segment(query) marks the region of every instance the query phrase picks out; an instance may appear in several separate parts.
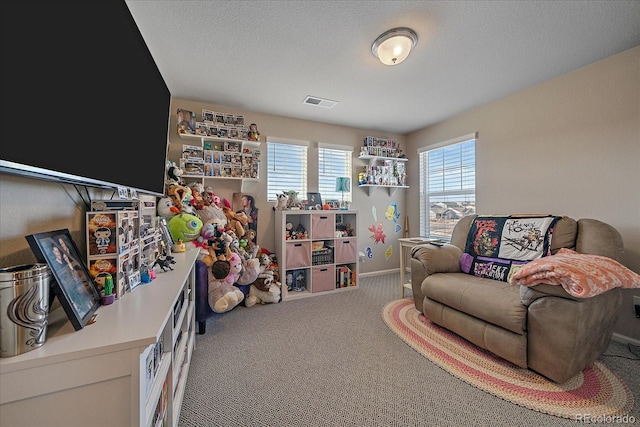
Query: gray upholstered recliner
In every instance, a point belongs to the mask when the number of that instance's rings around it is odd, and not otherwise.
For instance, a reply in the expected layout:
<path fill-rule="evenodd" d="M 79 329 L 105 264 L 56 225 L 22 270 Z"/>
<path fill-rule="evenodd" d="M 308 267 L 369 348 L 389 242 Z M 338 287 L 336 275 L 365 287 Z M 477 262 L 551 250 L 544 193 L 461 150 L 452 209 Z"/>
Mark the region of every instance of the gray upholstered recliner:
<path fill-rule="evenodd" d="M 530 369 L 558 383 L 565 382 L 596 361 L 609 345 L 622 302 L 621 290 L 616 288 L 590 298 L 576 298 L 565 292 L 562 287 L 543 284 L 531 287 L 515 286 L 506 282 L 473 276 L 462 272 L 459 261 L 465 248 L 467 236 L 475 215 L 462 218 L 455 227 L 450 244 L 439 247 L 427 244 L 414 247 L 411 253 L 411 280 L 415 307 L 433 322 L 454 332 L 473 343 L 521 367 Z M 590 219 L 576 220 L 564 217 L 555 224 L 551 245 L 552 255 L 564 246 L 580 253 L 606 256 L 621 262 L 624 254 L 622 238 L 616 229 L 601 221 Z"/>

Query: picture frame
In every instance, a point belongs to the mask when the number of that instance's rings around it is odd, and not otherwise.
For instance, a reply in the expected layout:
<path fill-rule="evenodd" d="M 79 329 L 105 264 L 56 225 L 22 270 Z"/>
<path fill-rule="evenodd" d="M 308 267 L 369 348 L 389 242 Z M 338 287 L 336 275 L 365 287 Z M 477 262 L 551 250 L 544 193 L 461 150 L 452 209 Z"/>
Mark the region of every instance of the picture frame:
<path fill-rule="evenodd" d="M 316 192 L 314 193 L 309 192 L 308 194 L 307 192 L 307 200 L 309 208 L 310 209 L 317 209 L 322 210 L 323 203 L 322 202 L 321 194 Z"/>
<path fill-rule="evenodd" d="M 161 237 L 163 244 L 164 242 L 165 247 L 168 252 L 166 255 L 171 255 L 171 249 L 175 243 L 171 234 L 169 230 L 166 218 L 162 217 L 158 217 L 157 225 L 160 232 Z"/>
<path fill-rule="evenodd" d="M 51 285 L 55 294 L 59 300 L 75 330 L 79 330 L 93 321 L 96 311 L 100 305 L 100 295 L 96 285 L 93 281 L 76 245 L 67 228 L 53 231 L 32 234 L 25 237 L 38 262 L 46 263 L 52 272 L 53 280 Z"/>

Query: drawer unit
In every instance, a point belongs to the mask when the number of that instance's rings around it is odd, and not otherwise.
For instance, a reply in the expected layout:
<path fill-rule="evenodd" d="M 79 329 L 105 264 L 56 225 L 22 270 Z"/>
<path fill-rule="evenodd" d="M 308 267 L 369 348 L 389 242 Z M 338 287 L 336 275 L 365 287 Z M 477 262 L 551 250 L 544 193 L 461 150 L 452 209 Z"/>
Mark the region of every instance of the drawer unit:
<path fill-rule="evenodd" d="M 336 264 L 347 263 L 352 263 L 358 261 L 357 238 L 350 238 L 348 239 L 336 239 L 334 243 L 335 262 Z"/>
<path fill-rule="evenodd" d="M 333 265 L 329 266 L 320 266 L 312 268 L 312 287 L 311 291 L 314 293 L 332 290 L 336 288 L 335 275 L 335 269 Z"/>
<path fill-rule="evenodd" d="M 320 213 L 318 214 L 312 215 L 311 220 L 312 227 L 311 228 L 311 235 L 313 239 L 331 238 L 335 238 L 335 214 L 331 213 Z"/>
<path fill-rule="evenodd" d="M 291 269 L 305 267 L 311 265 L 311 242 L 307 241 L 290 241 L 286 243 L 286 269 Z"/>

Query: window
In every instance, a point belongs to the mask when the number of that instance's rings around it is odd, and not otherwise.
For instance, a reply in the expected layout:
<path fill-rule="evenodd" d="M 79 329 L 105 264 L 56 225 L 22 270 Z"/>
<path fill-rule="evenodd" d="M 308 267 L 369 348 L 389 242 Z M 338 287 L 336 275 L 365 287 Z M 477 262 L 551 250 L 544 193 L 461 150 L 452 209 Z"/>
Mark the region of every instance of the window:
<path fill-rule="evenodd" d="M 326 144 L 322 143 L 318 143 L 318 189 L 322 196 L 323 201 L 342 201 L 343 193 L 336 190 L 336 178 L 341 177 L 352 177 L 352 159 L 353 147 Z M 351 202 L 351 187 L 349 190 L 344 192 L 344 201 Z"/>
<path fill-rule="evenodd" d="M 475 213 L 475 147 L 476 133 L 442 143 L 440 148 L 419 150 L 420 184 L 420 235 L 449 240 L 454 226 L 463 217 Z"/>
<path fill-rule="evenodd" d="M 284 191 L 297 191 L 299 196 L 306 197 L 307 189 L 307 157 L 308 143 L 304 141 L 287 140 L 282 138 L 273 138 L 267 137 L 267 201 L 276 201 L 276 195 L 280 194 Z"/>

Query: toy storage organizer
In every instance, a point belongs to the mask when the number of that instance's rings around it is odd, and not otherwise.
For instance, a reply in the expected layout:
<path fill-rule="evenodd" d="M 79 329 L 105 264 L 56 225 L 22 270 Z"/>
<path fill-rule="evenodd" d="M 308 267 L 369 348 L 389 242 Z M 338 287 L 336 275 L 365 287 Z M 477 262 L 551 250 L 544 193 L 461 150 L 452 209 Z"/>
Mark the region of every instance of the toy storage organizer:
<path fill-rule="evenodd" d="M 357 287 L 358 263 L 357 238 L 355 231 L 357 227 L 357 211 L 348 211 L 286 210 L 276 212 L 276 252 L 278 257 L 282 286 L 282 300 L 318 295 L 320 293 Z"/>

